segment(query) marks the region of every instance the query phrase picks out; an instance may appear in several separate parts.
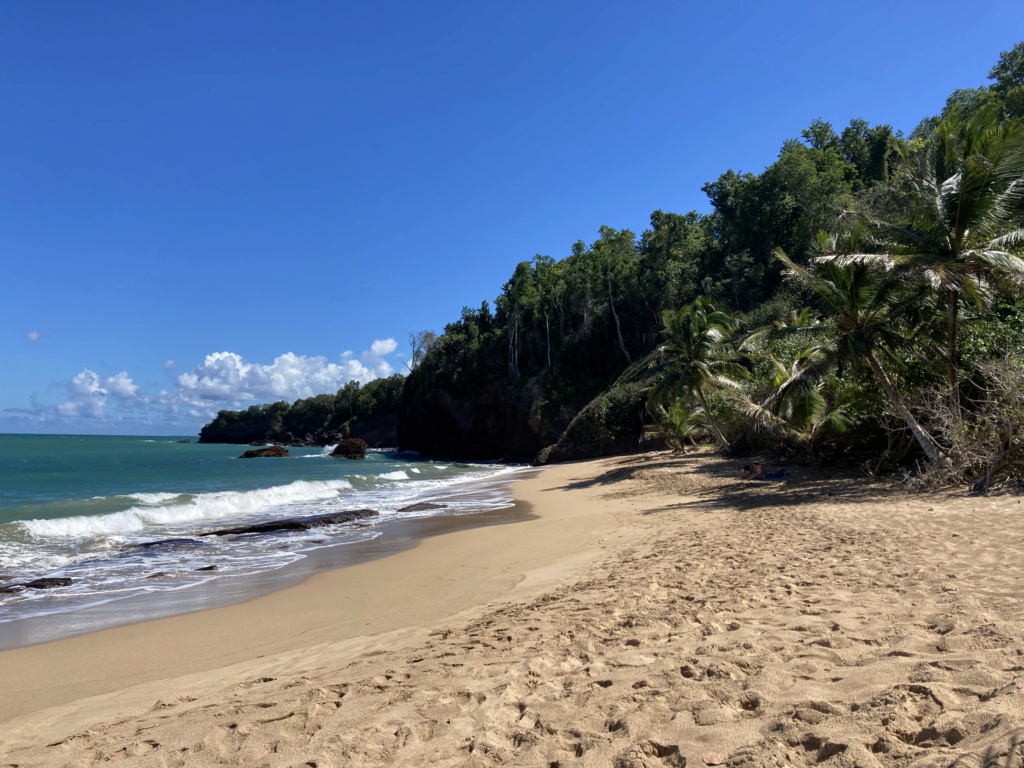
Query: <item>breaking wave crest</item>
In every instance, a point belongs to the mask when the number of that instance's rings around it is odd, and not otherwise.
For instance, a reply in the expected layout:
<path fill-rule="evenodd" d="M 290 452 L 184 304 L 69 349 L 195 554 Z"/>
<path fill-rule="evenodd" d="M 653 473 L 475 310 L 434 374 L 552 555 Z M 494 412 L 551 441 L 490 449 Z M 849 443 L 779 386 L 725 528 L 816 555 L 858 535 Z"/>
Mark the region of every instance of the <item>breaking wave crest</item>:
<path fill-rule="evenodd" d="M 247 491 L 217 492 L 193 495 L 165 494 L 134 494 L 130 496 L 148 506 L 135 506 L 122 511 L 96 516 L 79 516 L 21 521 L 19 525 L 32 536 L 42 538 L 77 538 L 93 536 L 112 536 L 137 533 L 149 528 L 182 524 L 192 524 L 260 513 L 274 507 L 315 502 L 336 496 L 338 492 L 353 487 L 347 480 L 327 481 L 298 481 L 285 485 Z M 174 500 L 185 502 L 169 504 L 160 502 Z"/>

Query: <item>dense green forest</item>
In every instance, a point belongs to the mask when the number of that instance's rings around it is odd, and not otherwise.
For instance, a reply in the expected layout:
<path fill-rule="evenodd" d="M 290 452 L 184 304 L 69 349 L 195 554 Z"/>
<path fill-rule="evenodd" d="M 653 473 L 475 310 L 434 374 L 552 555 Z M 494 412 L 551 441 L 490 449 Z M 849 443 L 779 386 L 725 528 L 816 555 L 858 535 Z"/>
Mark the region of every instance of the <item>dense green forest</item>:
<path fill-rule="evenodd" d="M 402 447 L 449 457 L 560 460 L 635 449 L 658 441 L 683 449 L 688 443 L 715 441 L 728 450 L 846 461 L 870 468 L 919 466 L 919 474 L 942 482 L 976 482 L 981 489 L 1000 479 L 1024 477 L 1024 447 L 1015 430 L 1024 421 L 1024 42 L 1000 55 L 986 86 L 951 93 L 940 114 L 925 119 L 909 135 L 855 118 L 841 130 L 815 120 L 759 174 L 729 171 L 703 186 L 711 205 L 710 214 L 655 211 L 641 234 L 602 226 L 593 242 L 578 241 L 561 261 L 544 255 L 519 263 L 493 305 L 468 308 L 439 334 L 420 332 L 412 336 L 413 363 L 403 388 L 397 440 Z M 328 399 L 320 411 L 333 426 Z"/>
<path fill-rule="evenodd" d="M 291 444 L 328 445 L 357 431 L 372 445 L 383 444 L 393 447 L 396 442 L 395 433 L 404 380 L 404 376 L 396 375 L 371 381 L 364 386 L 357 381 L 349 382 L 335 394 L 323 394 L 299 400 L 290 405 L 283 401 L 262 405 L 254 405 L 243 411 L 222 410 L 212 422 L 204 426 L 200 434 L 200 443 L 249 443 L 280 442 Z"/>

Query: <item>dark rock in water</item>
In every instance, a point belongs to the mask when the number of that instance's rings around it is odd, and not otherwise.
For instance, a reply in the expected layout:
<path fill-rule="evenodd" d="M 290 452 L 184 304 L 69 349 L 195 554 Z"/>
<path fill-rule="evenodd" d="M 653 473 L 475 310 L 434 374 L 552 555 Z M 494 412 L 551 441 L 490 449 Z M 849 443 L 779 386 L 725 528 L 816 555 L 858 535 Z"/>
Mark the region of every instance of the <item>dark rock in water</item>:
<path fill-rule="evenodd" d="M 283 446 L 274 446 L 246 451 L 239 457 L 243 459 L 265 457 L 289 457 L 289 452 Z"/>
<path fill-rule="evenodd" d="M 210 566 L 201 567 L 195 570 L 200 571 L 214 571 L 218 570 L 218 566 L 216 565 L 208 565 Z"/>
<path fill-rule="evenodd" d="M 37 589 L 46 589 L 70 586 L 73 582 L 72 578 L 62 577 L 47 577 L 33 580 L 22 585 L 26 588 Z"/>
<path fill-rule="evenodd" d="M 203 543 L 195 539 L 187 538 L 172 538 L 139 543 L 138 546 L 141 549 L 149 549 L 167 547 L 173 547 L 181 545 L 200 545 Z"/>
<path fill-rule="evenodd" d="M 185 444 L 190 444 L 192 440 L 188 439 L 182 439 L 177 441 L 178 443 Z"/>
<path fill-rule="evenodd" d="M 422 511 L 447 508 L 448 504 L 442 504 L 427 502 L 421 502 L 398 509 L 399 512 L 409 512 Z"/>
<path fill-rule="evenodd" d="M 345 438 L 340 441 L 330 455 L 335 458 L 354 459 L 365 459 L 366 453 L 368 446 L 364 440 L 357 438 Z"/>
<path fill-rule="evenodd" d="M 152 579 L 150 580 L 157 579 L 167 577 L 168 573 L 161 571 L 160 572 L 156 572 L 147 576 L 146 579 Z"/>
<path fill-rule="evenodd" d="M 24 587 L 19 584 L 11 584 L 9 585 L 0 586 L 0 594 L 15 594 L 23 591 Z"/>
<path fill-rule="evenodd" d="M 285 519 L 210 531 L 203 534 L 205 536 L 221 536 L 251 534 L 261 534 L 281 531 L 306 530 L 350 522 L 379 515 L 377 511 L 367 509 Z"/>

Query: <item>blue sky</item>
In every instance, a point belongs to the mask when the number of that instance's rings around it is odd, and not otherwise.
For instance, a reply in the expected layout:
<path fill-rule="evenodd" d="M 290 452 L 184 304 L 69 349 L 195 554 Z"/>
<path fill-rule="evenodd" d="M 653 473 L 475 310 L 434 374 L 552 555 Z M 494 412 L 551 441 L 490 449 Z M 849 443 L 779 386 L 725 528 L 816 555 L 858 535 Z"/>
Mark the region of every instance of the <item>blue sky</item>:
<path fill-rule="evenodd" d="M 410 331 L 440 330 L 466 307 L 493 300 L 517 263 L 541 252 L 562 259 L 577 239 L 593 241 L 601 224 L 642 231 L 652 210 L 709 210 L 700 186 L 729 169 L 758 172 L 773 161 L 782 143 L 819 117 L 841 129 L 854 116 L 909 132 L 922 117 L 938 112 L 951 90 L 982 85 L 999 54 L 1024 38 L 1024 3 L 997 0 L 969 7 L 949 2 L 637 2 L 293 2 L 25 2 L 0 3 L 0 407 L 0 432 L 193 434 L 216 410 L 336 390 L 343 382 L 401 371 Z"/>

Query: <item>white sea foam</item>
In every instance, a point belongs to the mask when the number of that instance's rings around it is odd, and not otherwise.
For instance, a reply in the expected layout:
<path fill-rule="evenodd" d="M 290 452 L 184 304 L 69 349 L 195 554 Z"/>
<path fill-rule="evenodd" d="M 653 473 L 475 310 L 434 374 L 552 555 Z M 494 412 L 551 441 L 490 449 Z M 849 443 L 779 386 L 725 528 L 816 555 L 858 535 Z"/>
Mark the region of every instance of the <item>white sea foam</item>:
<path fill-rule="evenodd" d="M 183 494 L 173 493 L 143 493 L 126 494 L 124 498 L 130 498 L 146 504 L 161 504 L 178 498 Z"/>
<path fill-rule="evenodd" d="M 100 497 L 105 503 L 80 507 L 61 505 L 69 511 L 128 509 L 116 512 L 60 518 L 56 509 L 46 519 L 12 522 L 0 528 L 0 564 L 19 581 L 48 576 L 73 578 L 73 584 L 65 589 L 0 595 L 0 624 L 29 616 L 68 612 L 142 593 L 184 590 L 221 577 L 274 570 L 302 558 L 310 550 L 380 537 L 387 519 L 457 514 L 507 507 L 512 503 L 507 484 L 527 468 L 502 465 L 417 463 L 372 457 L 359 469 L 366 474 L 301 481 L 252 491 L 168 494 L 142 492 Z M 351 508 L 372 508 L 381 514 L 363 524 L 267 536 L 211 538 L 192 544 L 184 541 L 180 546 L 145 548 L 135 545 L 156 539 L 192 538 L 212 528 L 291 515 L 304 515 Z M 401 512 L 401 508 L 423 501 L 443 503 L 442 509 Z M 330 463 L 329 446 L 309 456 Z M 196 571 L 199 566 L 217 565 L 216 573 Z M 340 464 L 341 471 L 356 468 L 352 465 Z"/>
<path fill-rule="evenodd" d="M 327 481 L 297 481 L 286 485 L 248 491 L 207 493 L 195 496 L 189 504 L 139 507 L 105 515 L 69 517 L 23 521 L 19 523 L 28 533 L 36 537 L 59 538 L 76 538 L 137 533 L 154 526 L 168 526 L 256 514 L 272 508 L 317 501 L 333 497 L 338 491 L 353 487 L 345 480 Z"/>

